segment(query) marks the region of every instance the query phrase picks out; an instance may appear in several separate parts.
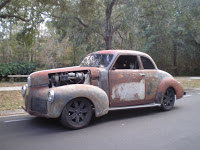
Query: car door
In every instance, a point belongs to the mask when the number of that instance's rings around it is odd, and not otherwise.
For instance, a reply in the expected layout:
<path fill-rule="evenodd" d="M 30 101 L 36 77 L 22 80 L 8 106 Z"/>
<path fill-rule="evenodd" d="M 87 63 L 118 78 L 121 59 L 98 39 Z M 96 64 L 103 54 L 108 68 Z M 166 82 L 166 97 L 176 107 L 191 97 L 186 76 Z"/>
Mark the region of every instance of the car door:
<path fill-rule="evenodd" d="M 138 56 L 130 55 L 119 55 L 115 62 L 109 71 L 109 89 L 110 107 L 136 105 L 144 103 L 145 93 L 145 77 L 141 69 L 141 65 L 140 65 L 138 60 Z"/>
<path fill-rule="evenodd" d="M 158 72 L 156 66 L 152 60 L 151 59 L 144 56 L 140 56 L 141 61 L 143 70 L 143 72 L 145 75 L 145 101 L 151 103 L 155 102 L 157 89 L 158 85 L 160 82 L 160 80 L 158 76 Z"/>

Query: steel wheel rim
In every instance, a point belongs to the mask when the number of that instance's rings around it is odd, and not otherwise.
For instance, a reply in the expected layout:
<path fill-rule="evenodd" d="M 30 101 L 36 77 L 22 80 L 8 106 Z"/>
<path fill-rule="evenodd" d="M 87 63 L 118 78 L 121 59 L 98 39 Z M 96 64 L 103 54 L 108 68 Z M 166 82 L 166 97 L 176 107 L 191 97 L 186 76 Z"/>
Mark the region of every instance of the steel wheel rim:
<path fill-rule="evenodd" d="M 172 90 L 167 90 L 165 94 L 164 93 L 163 103 L 166 107 L 170 107 L 173 106 L 174 100 L 174 94 Z"/>
<path fill-rule="evenodd" d="M 71 103 L 70 102 L 70 106 L 69 104 L 67 111 L 68 110 L 67 116 L 70 122 L 75 125 L 81 125 L 87 122 L 88 118 L 90 114 L 89 105 L 90 105 L 87 101 L 75 100 Z"/>

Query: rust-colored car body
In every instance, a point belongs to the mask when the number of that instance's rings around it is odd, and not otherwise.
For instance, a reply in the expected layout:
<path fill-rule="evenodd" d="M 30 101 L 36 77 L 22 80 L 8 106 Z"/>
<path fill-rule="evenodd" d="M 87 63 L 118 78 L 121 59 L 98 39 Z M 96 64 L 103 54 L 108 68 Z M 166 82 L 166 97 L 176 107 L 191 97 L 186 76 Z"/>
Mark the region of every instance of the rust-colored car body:
<path fill-rule="evenodd" d="M 159 70 L 150 56 L 142 52 L 130 50 L 102 50 L 104 51 L 99 51 L 89 54 L 88 56 L 95 54 L 106 55 L 105 59 L 108 59 L 108 55 L 112 55 L 112 58 L 106 67 L 89 67 L 79 66 L 47 70 L 32 73 L 28 79 L 28 84 L 24 87 L 23 96 L 25 103 L 25 111 L 32 115 L 53 118 L 58 118 L 62 113 L 63 109 L 67 103 L 76 98 L 85 98 L 89 100 L 93 106 L 96 118 L 97 117 L 107 114 L 109 110 L 117 108 L 124 108 L 132 106 L 144 106 L 150 104 L 154 104 L 161 105 L 166 89 L 171 88 L 173 89 L 176 95 L 176 100 L 184 96 L 184 92 L 182 87 L 169 73 Z M 138 69 L 116 69 L 115 66 L 116 62 L 120 56 L 132 56 L 136 57 Z M 149 58 L 155 69 L 144 69 L 141 57 Z M 48 95 L 50 90 L 53 90 L 55 94 L 53 102 L 48 101 Z"/>

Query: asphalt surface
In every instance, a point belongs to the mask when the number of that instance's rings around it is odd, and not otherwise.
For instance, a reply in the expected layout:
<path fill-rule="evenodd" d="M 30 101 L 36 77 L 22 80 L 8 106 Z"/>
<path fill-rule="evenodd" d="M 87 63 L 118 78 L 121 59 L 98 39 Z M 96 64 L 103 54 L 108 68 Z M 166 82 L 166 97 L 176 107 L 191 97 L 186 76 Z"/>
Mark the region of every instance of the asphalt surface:
<path fill-rule="evenodd" d="M 175 107 L 171 111 L 165 112 L 160 111 L 160 108 L 155 107 L 115 111 L 110 112 L 104 116 L 96 119 L 86 128 L 78 130 L 70 130 L 63 128 L 57 119 L 49 119 L 33 117 L 28 115 L 7 117 L 0 117 L 0 150 L 52 150 L 50 149 L 58 150 L 62 149 L 71 150 L 199 150 L 200 148 L 200 91 L 194 91 L 189 93 L 183 98 L 176 101 Z"/>

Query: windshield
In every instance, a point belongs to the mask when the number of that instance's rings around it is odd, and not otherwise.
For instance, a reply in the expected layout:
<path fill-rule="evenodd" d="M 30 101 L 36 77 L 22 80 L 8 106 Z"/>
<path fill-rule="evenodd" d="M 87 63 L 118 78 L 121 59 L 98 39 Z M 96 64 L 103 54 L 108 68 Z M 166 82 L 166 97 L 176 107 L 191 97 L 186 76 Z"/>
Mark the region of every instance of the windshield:
<path fill-rule="evenodd" d="M 87 56 L 86 56 L 82 62 L 81 62 L 80 66 L 89 67 L 107 67 L 110 63 L 113 57 L 113 55 L 111 54 L 92 54 Z"/>

